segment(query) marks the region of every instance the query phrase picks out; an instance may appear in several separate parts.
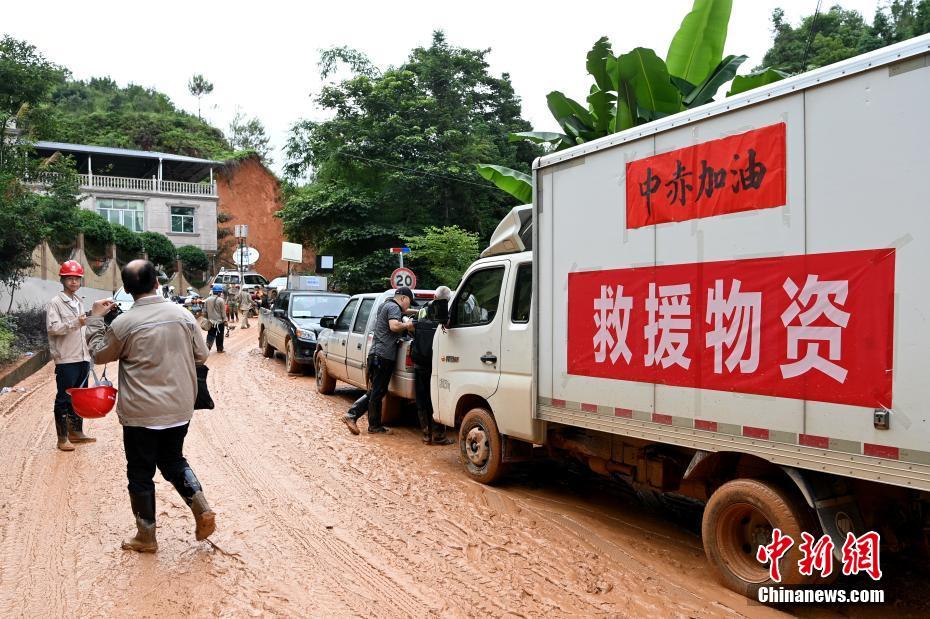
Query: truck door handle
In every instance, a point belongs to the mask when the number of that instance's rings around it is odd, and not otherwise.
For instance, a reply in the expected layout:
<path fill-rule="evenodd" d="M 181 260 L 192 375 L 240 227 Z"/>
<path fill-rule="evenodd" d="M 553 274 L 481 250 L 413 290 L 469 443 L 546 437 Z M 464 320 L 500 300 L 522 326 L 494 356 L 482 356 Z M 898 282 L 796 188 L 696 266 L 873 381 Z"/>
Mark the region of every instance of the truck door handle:
<path fill-rule="evenodd" d="M 497 356 L 492 354 L 489 352 L 479 358 L 483 363 L 490 364 L 497 364 Z"/>
<path fill-rule="evenodd" d="M 357 343 L 357 349 L 360 350 L 361 350 L 362 346 L 361 342 Z"/>
<path fill-rule="evenodd" d="M 342 340 L 341 343 L 341 345 L 345 346 L 346 344 L 346 340 Z"/>

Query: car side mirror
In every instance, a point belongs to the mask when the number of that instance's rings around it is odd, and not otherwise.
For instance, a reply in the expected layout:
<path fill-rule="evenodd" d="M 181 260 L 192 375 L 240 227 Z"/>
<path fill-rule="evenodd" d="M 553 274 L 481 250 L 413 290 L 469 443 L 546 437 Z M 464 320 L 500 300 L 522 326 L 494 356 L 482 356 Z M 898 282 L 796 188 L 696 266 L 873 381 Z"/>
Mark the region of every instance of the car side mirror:
<path fill-rule="evenodd" d="M 320 324 L 323 329 L 331 329 L 334 327 L 336 318 L 333 316 L 325 316 L 320 319 Z"/>
<path fill-rule="evenodd" d="M 280 318 L 284 318 L 286 315 L 286 311 L 283 309 L 279 308 L 273 310 L 273 314 L 274 316 Z"/>

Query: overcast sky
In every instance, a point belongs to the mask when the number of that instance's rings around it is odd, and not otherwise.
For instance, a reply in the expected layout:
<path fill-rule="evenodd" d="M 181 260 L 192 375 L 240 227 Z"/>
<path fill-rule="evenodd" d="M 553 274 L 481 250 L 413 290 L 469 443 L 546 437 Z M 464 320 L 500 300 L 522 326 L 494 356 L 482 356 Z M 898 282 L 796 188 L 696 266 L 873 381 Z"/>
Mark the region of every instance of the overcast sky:
<path fill-rule="evenodd" d="M 299 118 L 325 118 L 310 99 L 322 87 L 317 64 L 320 49 L 345 45 L 365 52 L 379 68 L 403 63 L 412 47 L 429 45 L 433 29 L 443 29 L 451 45 L 491 50 L 488 60 L 493 74 L 509 73 L 523 106 L 523 116 L 538 130 L 558 129 L 546 106 L 545 95 L 555 89 L 582 101 L 592 81 L 584 69 L 586 53 L 600 36 L 608 36 L 616 52 L 647 45 L 664 57 L 671 38 L 693 3 L 689 0 L 671 0 L 558 3 L 475 0 L 448 2 L 355 0 L 347 2 L 222 1 L 165 0 L 155 3 L 45 0 L 41 2 L 14 2 L 4 7 L 0 32 L 34 43 L 53 61 L 68 67 L 78 79 L 108 75 L 123 85 L 131 82 L 166 92 L 178 106 L 196 114 L 197 104 L 185 87 L 191 74 L 202 73 L 216 88 L 204 101 L 203 116 L 225 131 L 238 106 L 247 116 L 259 116 L 273 138 L 275 169 L 280 170 L 283 146 L 290 126 Z M 734 0 L 725 53 L 748 54 L 742 73 L 759 64 L 771 42 L 770 15 L 780 5 L 792 23 L 813 12 L 817 0 Z M 842 7 L 858 10 L 871 22 L 877 0 L 842 0 Z"/>

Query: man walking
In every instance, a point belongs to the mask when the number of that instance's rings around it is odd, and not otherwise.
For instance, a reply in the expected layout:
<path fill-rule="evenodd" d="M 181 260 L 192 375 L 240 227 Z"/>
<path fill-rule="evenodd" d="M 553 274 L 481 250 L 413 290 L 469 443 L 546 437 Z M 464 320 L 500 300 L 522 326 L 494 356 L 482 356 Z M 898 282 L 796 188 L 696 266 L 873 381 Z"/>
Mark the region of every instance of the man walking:
<path fill-rule="evenodd" d="M 367 367 L 370 388 L 368 394 L 368 433 L 390 434 L 390 430 L 381 424 L 381 415 L 382 401 L 387 392 L 396 362 L 398 337 L 402 333 L 413 330 L 413 323 L 404 321 L 403 313 L 408 310 L 413 300 L 413 293 L 407 286 L 396 289 L 394 298 L 386 300 L 379 309 L 375 322 L 373 341 L 367 360 Z M 358 435 L 360 431 L 356 423 L 363 413 L 353 407 L 341 418 L 352 433 Z"/>
<path fill-rule="evenodd" d="M 211 289 L 212 294 L 205 303 L 205 310 L 206 318 L 211 322 L 211 327 L 207 333 L 206 344 L 208 350 L 212 350 L 213 343 L 216 342 L 217 349 L 218 353 L 224 353 L 224 340 L 226 328 L 226 307 L 224 299 L 222 298 L 223 288 L 222 284 L 214 284 Z"/>
<path fill-rule="evenodd" d="M 411 346 L 411 357 L 414 363 L 415 396 L 419 420 L 423 436 L 422 441 L 428 445 L 448 445 L 453 442 L 445 435 L 445 426 L 437 423 L 433 420 L 433 408 L 431 398 L 431 378 L 433 347 L 433 341 L 438 324 L 435 317 L 437 304 L 447 303 L 451 297 L 451 290 L 445 286 L 441 286 L 436 289 L 434 299 L 419 311 L 414 326 L 414 334 Z"/>
<path fill-rule="evenodd" d="M 239 295 L 240 328 L 245 329 L 249 328 L 249 324 L 248 320 L 250 311 L 251 311 L 253 302 L 250 293 L 243 287 Z"/>
<path fill-rule="evenodd" d="M 50 301 L 47 308 L 46 319 L 50 353 L 54 361 L 57 392 L 53 408 L 55 421 L 58 449 L 65 451 L 74 451 L 74 443 L 86 443 L 97 441 L 83 433 L 83 419 L 74 413 L 67 389 L 81 387 L 89 372 L 91 359 L 83 334 L 86 317 L 81 299 L 76 293 L 80 289 L 84 272 L 82 267 L 77 261 L 69 260 L 61 264 L 59 275 L 63 290 Z"/>
<path fill-rule="evenodd" d="M 194 317 L 180 306 L 167 302 L 159 293 L 156 268 L 148 260 L 133 260 L 121 270 L 124 289 L 133 296 L 134 306 L 106 327 L 103 317 L 113 305 L 111 298 L 95 302 L 87 322 L 87 340 L 92 357 L 97 364 L 119 361 L 119 390 L 117 413 L 122 426 L 130 501 L 137 527 L 137 534 L 123 543 L 122 548 L 142 552 L 155 552 L 157 548 L 154 474 L 157 467 L 191 509 L 196 521 L 195 538 L 204 540 L 215 531 L 215 515 L 207 503 L 200 483 L 183 454 L 183 446 L 192 415 L 197 389 L 196 365 L 203 364 L 209 354 Z"/>

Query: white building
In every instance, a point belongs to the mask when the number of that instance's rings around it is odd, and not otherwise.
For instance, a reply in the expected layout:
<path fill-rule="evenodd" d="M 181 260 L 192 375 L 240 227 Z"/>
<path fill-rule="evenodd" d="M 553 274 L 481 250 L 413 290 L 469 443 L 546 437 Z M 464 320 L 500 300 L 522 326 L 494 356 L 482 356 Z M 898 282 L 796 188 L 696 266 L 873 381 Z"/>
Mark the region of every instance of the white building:
<path fill-rule="evenodd" d="M 121 224 L 136 232 L 150 231 L 165 234 L 176 246 L 195 245 L 211 255 L 217 251 L 217 210 L 218 196 L 213 171 L 221 162 L 173 154 L 117 148 L 41 141 L 34 144 L 36 152 L 46 157 L 56 152 L 72 157 L 81 178 L 82 206 L 99 213 L 113 223 Z"/>

